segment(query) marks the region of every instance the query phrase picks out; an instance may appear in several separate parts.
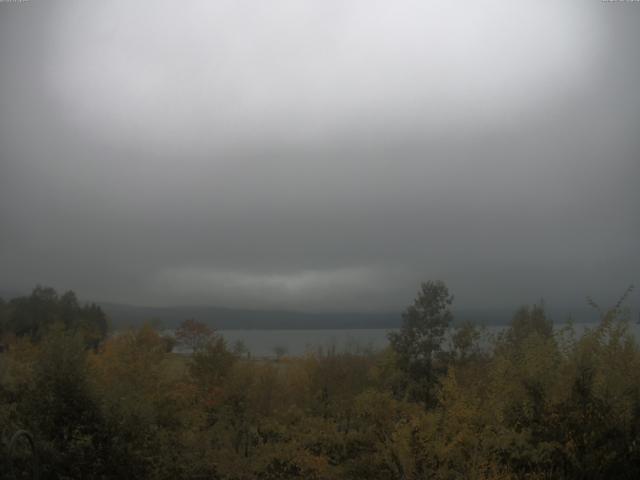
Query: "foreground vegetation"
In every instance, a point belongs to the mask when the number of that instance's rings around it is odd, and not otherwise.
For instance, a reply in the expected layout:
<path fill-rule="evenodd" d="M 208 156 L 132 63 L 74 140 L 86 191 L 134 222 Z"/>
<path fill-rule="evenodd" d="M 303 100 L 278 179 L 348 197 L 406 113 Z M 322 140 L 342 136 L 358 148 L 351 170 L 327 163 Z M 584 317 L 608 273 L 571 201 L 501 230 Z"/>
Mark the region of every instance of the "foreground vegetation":
<path fill-rule="evenodd" d="M 600 325 L 577 337 L 570 324 L 554 331 L 541 306 L 520 308 L 504 333 L 488 342 L 473 324 L 451 328 L 451 296 L 442 282 L 424 283 L 414 303 L 404 312 L 402 329 L 390 337 L 390 348 L 381 352 L 315 352 L 299 358 L 284 357 L 276 361 L 248 359 L 239 349 L 233 353 L 219 336 L 197 321 L 184 322 L 177 339 L 195 351 L 190 357 L 171 353 L 172 342 L 149 325 L 107 337 L 104 316 L 97 306 L 81 307 L 71 292 L 60 296 L 50 289 L 37 288 L 31 296 L 0 303 L 0 331 L 4 352 L 0 354 L 0 429 L 28 428 L 37 440 L 44 478 L 252 479 L 261 480 L 290 479 L 589 479 L 640 478 L 640 350 L 630 331 L 621 303 L 602 313 Z"/>

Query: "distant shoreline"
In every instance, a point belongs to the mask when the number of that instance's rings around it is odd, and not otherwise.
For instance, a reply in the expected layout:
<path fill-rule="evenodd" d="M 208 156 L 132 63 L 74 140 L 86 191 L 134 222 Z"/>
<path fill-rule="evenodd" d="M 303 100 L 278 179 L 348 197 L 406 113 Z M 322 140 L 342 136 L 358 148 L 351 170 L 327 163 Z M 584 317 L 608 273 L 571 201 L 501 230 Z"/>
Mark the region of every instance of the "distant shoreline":
<path fill-rule="evenodd" d="M 185 319 L 194 319 L 218 330 L 238 329 L 245 330 L 292 330 L 387 329 L 399 327 L 402 321 L 401 312 L 345 312 L 315 313 L 280 310 L 258 310 L 236 309 L 212 306 L 145 307 L 101 302 L 97 302 L 109 317 L 114 328 L 133 327 L 148 323 L 155 323 L 164 328 L 175 328 Z M 479 325 L 494 326 L 505 325 L 509 323 L 518 307 L 508 306 L 502 307 L 453 308 L 454 323 L 471 322 Z M 588 323 L 598 320 L 597 313 L 590 306 L 559 307 L 548 306 L 547 311 L 550 319 L 557 324 L 565 323 L 570 316 L 575 323 Z"/>

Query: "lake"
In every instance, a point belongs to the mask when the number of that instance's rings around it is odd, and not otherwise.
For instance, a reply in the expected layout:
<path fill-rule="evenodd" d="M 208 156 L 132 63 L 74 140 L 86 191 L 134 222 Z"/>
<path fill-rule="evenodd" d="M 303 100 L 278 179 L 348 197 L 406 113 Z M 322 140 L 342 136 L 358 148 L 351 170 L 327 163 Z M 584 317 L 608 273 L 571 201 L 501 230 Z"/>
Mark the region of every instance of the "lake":
<path fill-rule="evenodd" d="M 275 357 L 275 347 L 281 347 L 289 355 L 302 355 L 308 352 L 314 352 L 320 349 L 326 350 L 334 347 L 338 352 L 347 351 L 357 352 L 367 349 L 379 350 L 385 348 L 388 344 L 387 334 L 395 329 L 326 329 L 322 330 L 221 330 L 217 332 L 224 337 L 230 349 L 237 341 L 242 341 L 253 356 L 262 357 Z M 484 342 L 503 331 L 505 326 L 489 326 L 484 328 L 486 334 Z M 574 328 L 578 336 L 586 329 L 595 327 L 597 323 L 575 323 Z M 636 338 L 640 338 L 640 326 L 634 322 L 630 327 Z M 565 324 L 558 324 L 555 328 L 563 328 Z"/>

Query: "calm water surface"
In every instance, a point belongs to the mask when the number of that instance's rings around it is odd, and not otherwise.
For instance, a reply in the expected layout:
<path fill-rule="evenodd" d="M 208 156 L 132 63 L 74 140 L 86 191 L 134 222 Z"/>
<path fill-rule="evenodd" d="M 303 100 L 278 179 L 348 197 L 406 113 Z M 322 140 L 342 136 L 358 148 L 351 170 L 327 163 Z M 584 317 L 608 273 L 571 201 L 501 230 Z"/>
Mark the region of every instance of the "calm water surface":
<path fill-rule="evenodd" d="M 347 351 L 356 352 L 366 350 L 379 350 L 385 348 L 388 344 L 387 334 L 395 329 L 345 329 L 336 330 L 327 329 L 323 330 L 219 330 L 231 349 L 237 341 L 242 341 L 253 356 L 262 357 L 273 357 L 278 347 L 289 355 L 302 355 L 308 352 L 314 352 L 334 348 L 339 352 Z M 505 326 L 489 326 L 484 329 L 483 343 L 488 343 L 492 337 L 504 330 Z M 578 336 L 587 328 L 593 328 L 597 324 L 589 323 L 576 323 L 573 328 Z M 640 339 L 640 326 L 634 323 L 629 326 L 636 337 Z M 555 328 L 561 328 L 565 325 L 559 325 Z"/>

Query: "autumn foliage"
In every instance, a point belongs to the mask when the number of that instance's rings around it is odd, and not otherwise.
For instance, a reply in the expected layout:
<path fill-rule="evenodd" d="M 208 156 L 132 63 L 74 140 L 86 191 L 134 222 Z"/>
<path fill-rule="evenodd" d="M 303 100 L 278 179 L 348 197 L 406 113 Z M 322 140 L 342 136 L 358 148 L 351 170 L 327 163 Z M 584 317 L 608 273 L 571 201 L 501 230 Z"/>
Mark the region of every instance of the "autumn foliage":
<path fill-rule="evenodd" d="M 622 306 L 602 312 L 601 323 L 578 336 L 571 324 L 554 329 L 542 306 L 522 307 L 502 334 L 492 338 L 472 325 L 452 326 L 449 309 L 452 299 L 444 283 L 425 283 L 404 316 L 404 327 L 391 337 L 390 348 L 379 352 L 327 350 L 276 360 L 243 358 L 229 349 L 221 336 L 196 321 L 185 322 L 176 335 L 194 351 L 190 355 L 172 353 L 164 336 L 150 326 L 109 335 L 95 349 L 81 329 L 54 322 L 34 335 L 4 335 L 9 348 L 0 354 L 0 428 L 28 428 L 38 440 L 44 478 L 57 479 L 113 478 L 263 480 L 294 479 L 631 479 L 640 477 L 640 350 Z"/>

